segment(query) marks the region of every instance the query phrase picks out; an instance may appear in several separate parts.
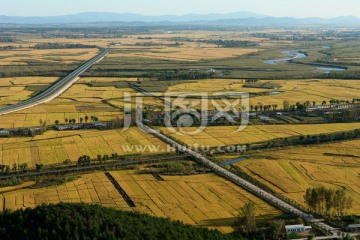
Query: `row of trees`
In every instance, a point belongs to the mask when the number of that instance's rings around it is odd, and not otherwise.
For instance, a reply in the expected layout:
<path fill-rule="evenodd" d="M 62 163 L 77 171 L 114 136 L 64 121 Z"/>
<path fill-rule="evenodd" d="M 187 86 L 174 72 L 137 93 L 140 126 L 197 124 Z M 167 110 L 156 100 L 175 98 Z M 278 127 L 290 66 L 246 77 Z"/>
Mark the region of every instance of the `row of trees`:
<path fill-rule="evenodd" d="M 319 214 L 325 214 L 329 215 L 334 214 L 334 215 L 343 216 L 347 210 L 352 208 L 353 201 L 352 197 L 347 195 L 344 189 L 328 189 L 324 187 L 318 187 L 314 188 L 308 188 L 304 196 L 305 203 L 306 203 L 310 211 Z"/>
<path fill-rule="evenodd" d="M 229 48 L 244 47 L 257 46 L 259 45 L 255 42 L 251 41 L 235 40 L 215 39 L 199 39 L 197 40 L 192 38 L 182 37 L 174 37 L 169 39 L 167 40 L 169 40 L 177 42 L 195 42 L 200 43 L 213 44 L 218 46 L 219 47 Z"/>
<path fill-rule="evenodd" d="M 212 78 L 216 76 L 216 72 L 211 71 L 207 71 L 187 70 L 188 71 L 182 70 L 176 70 L 172 71 L 158 72 L 153 72 L 145 74 L 144 74 L 140 77 L 141 79 L 152 80 L 159 80 L 163 81 L 168 80 L 189 80 L 204 79 L 208 79 Z"/>
<path fill-rule="evenodd" d="M 15 49 L 18 47 L 14 46 L 0 46 L 0 50 L 8 50 Z"/>
<path fill-rule="evenodd" d="M 354 129 L 356 130 L 346 131 L 348 132 L 331 133 L 327 134 L 311 135 L 297 137 L 285 138 L 271 140 L 263 144 L 262 146 L 258 146 L 258 148 L 269 148 L 287 146 L 303 144 L 304 145 L 311 144 L 315 144 L 328 142 L 337 141 L 356 139 L 360 138 L 360 129 Z M 254 147 L 249 144 L 248 147 L 249 150 Z"/>
<path fill-rule="evenodd" d="M 232 40 L 226 40 L 218 39 L 220 40 L 213 39 L 215 40 L 197 40 L 197 42 L 211 44 L 217 45 L 219 47 L 228 48 L 247 47 L 253 46 L 257 46 L 259 45 L 255 42 L 250 41 Z"/>
<path fill-rule="evenodd" d="M 1 173 L 10 174 L 12 172 L 19 172 L 23 173 L 27 172 L 29 168 L 28 169 L 28 165 L 26 163 L 20 164 L 18 164 L 14 163 L 12 167 L 12 168 L 8 165 L 0 165 L 0 169 Z"/>
<path fill-rule="evenodd" d="M 300 136 L 298 140 L 299 143 L 304 144 L 320 143 L 327 142 L 335 141 L 348 140 L 353 139 L 360 138 L 360 129 L 354 129 L 356 130 L 348 131 L 349 132 L 332 133 L 326 134 L 314 135 Z"/>
<path fill-rule="evenodd" d="M 11 43 L 18 42 L 19 40 L 18 38 L 10 36 L 0 36 L 0 42 L 3 43 Z"/>
<path fill-rule="evenodd" d="M 299 102 L 297 102 L 294 104 L 290 104 L 290 102 L 288 101 L 284 101 L 283 103 L 283 107 L 284 111 L 302 111 L 306 110 L 307 107 L 316 106 L 318 102 L 314 101 L 312 102 L 308 101 L 307 101 L 303 103 Z M 275 110 L 278 108 L 278 104 L 268 105 L 264 105 L 264 104 L 260 102 L 256 105 L 251 105 L 250 108 L 251 111 L 255 110 L 256 111 L 267 111 L 272 109 Z M 331 104 L 350 103 L 350 101 L 346 100 L 341 100 L 333 99 L 328 102 Z M 328 104 L 329 103 L 325 100 L 321 102 L 322 107 L 323 106 Z M 359 100 L 353 98 L 352 103 L 354 103 Z"/>
<path fill-rule="evenodd" d="M 0 169 L 1 173 L 6 174 L 10 174 L 12 172 L 17 172 L 26 173 L 29 169 L 28 164 L 24 163 L 25 164 L 18 164 L 14 163 L 12 167 L 12 168 L 8 165 L 0 165 Z M 35 164 L 35 168 L 37 171 L 41 171 L 42 170 L 44 165 L 42 164 Z"/>
<path fill-rule="evenodd" d="M 278 40 L 301 41 L 318 41 L 320 37 L 314 34 L 308 34 L 298 33 L 289 31 L 285 31 L 281 33 L 255 33 L 249 34 L 252 36 L 257 38 L 273 40 Z"/>
<path fill-rule="evenodd" d="M 75 44 L 69 43 L 39 43 L 34 46 L 35 49 L 61 49 L 78 48 L 96 48 L 96 46 L 94 45 Z"/>
<path fill-rule="evenodd" d="M 250 110 L 253 111 L 253 110 L 258 111 L 264 111 L 277 110 L 278 106 L 277 104 L 269 105 L 263 105 L 263 104 L 259 102 L 258 105 L 250 105 Z"/>
<path fill-rule="evenodd" d="M 360 129 L 350 130 L 351 131 L 333 133 L 314 135 L 304 135 L 297 137 L 282 138 L 266 141 L 261 144 L 256 144 L 254 147 L 251 143 L 246 145 L 248 151 L 258 149 L 262 149 L 269 148 L 267 149 L 296 145 L 303 145 L 323 143 L 337 141 L 356 139 L 360 138 Z M 243 178 L 247 178 L 246 174 Z M 254 181 L 251 179 L 246 179 L 249 180 Z M 263 189 L 266 186 L 262 186 Z M 259 185 L 256 181 L 255 183 Z"/>
<path fill-rule="evenodd" d="M 326 74 L 324 74 L 324 78 L 333 79 L 359 79 L 360 77 L 360 71 L 351 71 L 347 70 L 349 71 L 330 71 L 330 73 Z M 342 63 L 340 64 L 344 64 L 346 63 Z M 349 64 L 348 62 L 347 64 Z"/>
<path fill-rule="evenodd" d="M 85 120 L 85 123 L 88 123 L 89 122 L 89 118 L 92 122 L 96 122 L 99 121 L 99 118 L 95 116 L 91 116 L 90 118 L 87 116 L 83 117 L 85 118 L 81 117 L 79 119 L 79 123 L 83 123 Z M 73 118 L 65 118 L 65 123 L 74 124 L 78 121 L 77 120 Z M 54 121 L 55 125 L 57 125 L 61 122 L 58 120 L 56 120 Z"/>
<path fill-rule="evenodd" d="M 96 159 L 92 159 L 91 158 L 90 156 L 86 155 L 80 156 L 78 160 L 78 166 L 88 166 L 92 164 L 90 163 L 94 160 L 96 161 L 96 160 L 100 163 L 102 163 L 109 160 L 120 160 L 122 156 L 116 153 L 114 153 L 110 156 L 106 154 L 104 155 L 98 154 Z M 65 165 L 65 162 L 64 163 Z M 69 165 L 69 162 L 68 163 Z"/>
<path fill-rule="evenodd" d="M 102 155 L 98 154 L 96 159 L 91 159 L 91 157 L 87 155 L 80 156 L 78 159 L 77 164 L 79 166 L 87 166 L 91 165 L 91 162 L 96 160 L 100 163 L 102 163 L 108 160 L 121 160 L 123 156 L 121 156 L 116 153 L 114 153 L 110 155 L 110 156 L 106 154 L 107 155 Z M 16 164 L 15 162 L 11 168 L 9 165 L 0 165 L 0 172 L 3 174 L 10 174 L 11 172 L 15 173 L 16 172 L 26 173 L 29 169 L 28 164 L 24 163 L 25 164 Z M 44 168 L 44 164 L 39 163 L 41 164 L 35 164 L 35 169 L 36 171 L 40 171 Z M 72 163 L 70 159 L 66 159 L 62 164 L 66 166 L 71 164 Z"/>
<path fill-rule="evenodd" d="M 297 110 L 299 111 L 304 110 L 308 107 L 315 106 L 317 106 L 317 102 L 315 101 L 311 101 L 313 102 L 307 101 L 303 103 L 299 102 L 298 102 L 295 104 L 290 104 L 289 101 L 284 101 L 283 104 L 283 109 L 286 111 L 293 111 Z M 329 102 L 325 100 L 321 102 L 321 105 L 324 106 L 328 104 L 336 104 L 347 103 L 345 104 L 355 103 L 359 101 L 358 99 L 354 99 L 350 102 L 349 100 L 345 100 L 331 99 Z"/>
<path fill-rule="evenodd" d="M 312 106 L 316 106 L 316 102 L 313 102 L 307 101 L 304 103 L 297 102 L 296 104 L 290 104 L 289 101 L 284 101 L 283 103 L 283 107 L 284 111 L 295 111 L 295 110 L 299 111 L 303 111 L 308 107 Z M 323 105 L 327 104 L 326 103 L 325 100 L 322 104 Z"/>

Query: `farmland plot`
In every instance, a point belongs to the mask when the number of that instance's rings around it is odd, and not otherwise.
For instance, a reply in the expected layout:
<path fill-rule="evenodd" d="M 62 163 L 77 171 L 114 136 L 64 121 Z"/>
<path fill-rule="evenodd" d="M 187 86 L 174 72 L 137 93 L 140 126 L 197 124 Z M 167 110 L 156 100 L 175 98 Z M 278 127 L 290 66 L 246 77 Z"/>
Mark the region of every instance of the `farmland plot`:
<path fill-rule="evenodd" d="M 276 151 L 271 151 L 251 157 L 234 165 L 240 167 L 243 171 L 257 179 L 277 192 L 302 204 L 304 204 L 303 196 L 307 188 L 323 186 L 329 188 L 344 188 L 348 194 L 352 196 L 354 201 L 353 207 L 348 213 L 355 214 L 360 214 L 360 187 L 359 183 L 360 167 L 360 152 L 359 148 L 360 140 L 354 140 L 336 143 L 332 143 L 303 147 L 297 147 Z"/>
<path fill-rule="evenodd" d="M 166 144 L 157 139 L 151 135 L 142 132 L 136 128 L 131 128 L 124 132 L 120 130 L 112 130 L 102 131 L 94 130 L 72 131 L 63 131 L 59 132 L 53 131 L 49 131 L 33 138 L 28 137 L 20 138 L 14 138 L 0 139 L 0 163 L 6 165 L 12 166 L 14 163 L 19 164 L 27 163 L 29 167 L 35 167 L 35 163 L 52 164 L 63 163 L 66 158 L 76 162 L 80 156 L 87 155 L 92 158 L 96 158 L 98 154 L 105 155 L 109 155 L 116 153 L 120 155 L 139 154 L 153 154 L 165 152 L 167 148 Z M 135 148 L 131 149 L 125 147 L 130 146 L 145 146 L 144 152 L 140 149 Z M 153 149 L 145 147 L 152 144 L 157 147 Z"/>
<path fill-rule="evenodd" d="M 230 126 L 208 127 L 201 133 L 193 135 L 185 134 L 173 133 L 168 129 L 163 127 L 159 129 L 166 134 L 188 145 L 198 144 L 202 146 L 210 146 L 212 147 L 229 145 L 254 143 L 271 140 L 272 139 L 306 135 L 322 134 L 354 130 L 360 128 L 360 123 L 340 123 L 338 124 L 316 124 L 294 125 L 259 125 L 249 126 L 242 131 L 236 132 L 238 128 L 237 126 Z M 185 128 L 185 131 L 191 132 L 195 130 L 195 128 Z"/>
<path fill-rule="evenodd" d="M 97 203 L 109 207 L 113 207 L 119 209 L 136 211 L 160 217 L 167 217 L 173 220 L 178 220 L 190 224 L 213 228 L 226 232 L 232 232 L 231 225 L 239 213 L 240 208 L 247 202 L 252 201 L 256 204 L 258 219 L 271 219 L 279 215 L 280 212 L 256 197 L 230 182 L 212 174 L 208 174 L 188 176 L 162 176 L 165 181 L 158 181 L 152 175 L 144 174 L 138 174 L 133 171 L 112 171 L 111 174 L 135 203 L 136 207 L 130 208 L 115 188 L 102 172 L 82 175 L 80 179 L 65 184 L 61 186 L 38 189 L 23 189 L 5 193 L 0 196 L 1 203 L 6 204 L 1 207 L 8 209 L 15 209 L 35 206 L 43 203 L 76 202 Z"/>

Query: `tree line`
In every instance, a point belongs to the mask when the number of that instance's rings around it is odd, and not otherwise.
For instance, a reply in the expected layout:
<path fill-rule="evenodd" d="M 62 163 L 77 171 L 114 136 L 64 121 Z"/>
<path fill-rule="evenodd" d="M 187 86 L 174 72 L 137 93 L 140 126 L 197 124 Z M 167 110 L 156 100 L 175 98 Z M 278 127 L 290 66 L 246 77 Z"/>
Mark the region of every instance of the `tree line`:
<path fill-rule="evenodd" d="M 19 39 L 14 37 L 8 36 L 0 36 L 0 42 L 5 43 L 14 43 L 19 41 Z"/>
<path fill-rule="evenodd" d="M 356 139 L 360 138 L 360 129 L 354 129 L 356 130 L 352 130 L 344 132 L 333 133 L 314 135 L 308 135 L 304 136 L 304 135 L 298 137 L 294 137 L 275 139 L 265 142 L 261 145 L 257 145 L 256 147 L 250 145 L 248 149 L 255 149 L 281 147 L 286 146 L 297 145 L 301 145 L 316 144 L 329 142 L 347 140 Z"/>
<path fill-rule="evenodd" d="M 10 172 L 17 172 L 26 173 L 29 169 L 28 165 L 27 163 L 19 164 L 14 163 L 11 168 L 9 165 L 0 165 L 0 172 L 6 174 L 10 174 Z"/>
<path fill-rule="evenodd" d="M 330 215 L 332 214 L 342 216 L 346 213 L 347 210 L 352 208 L 353 201 L 352 197 L 347 195 L 344 189 L 328 189 L 324 187 L 318 187 L 314 188 L 308 188 L 304 196 L 305 203 L 306 203 L 310 211 L 314 212 L 313 213 Z"/>
<path fill-rule="evenodd" d="M 310 107 L 314 107 L 319 105 L 319 103 L 315 101 L 297 102 L 294 104 L 290 104 L 290 102 L 288 101 L 284 101 L 283 104 L 283 109 L 286 111 L 302 111 L 306 110 L 306 108 Z M 351 100 L 346 100 L 332 99 L 328 101 L 324 100 L 321 102 L 321 106 L 325 106 L 329 104 L 349 104 L 351 103 L 354 104 L 360 101 L 354 97 L 351 102 L 349 101 Z"/>
<path fill-rule="evenodd" d="M 95 48 L 98 46 L 94 45 L 86 45 L 82 44 L 64 43 L 39 43 L 34 46 L 35 49 L 61 49 L 78 48 Z"/>
<path fill-rule="evenodd" d="M 359 99 L 354 98 L 351 102 L 348 100 L 346 100 L 332 99 L 328 101 L 325 100 L 319 103 L 315 101 L 297 102 L 293 104 L 288 101 L 284 101 L 283 104 L 283 110 L 292 112 L 299 111 L 304 111 L 309 107 L 314 107 L 319 105 L 324 106 L 328 104 L 350 104 L 350 103 L 354 104 L 360 102 Z M 253 110 L 258 111 L 264 111 L 271 110 L 272 107 L 274 109 L 272 110 L 277 110 L 278 106 L 277 104 L 269 105 L 264 105 L 264 104 L 260 102 L 259 101 L 257 105 L 250 105 L 250 110 L 253 111 Z"/>
<path fill-rule="evenodd" d="M 158 80 L 162 81 L 171 80 L 189 80 L 204 79 L 208 79 L 212 78 L 216 76 L 216 72 L 210 71 L 203 71 L 187 70 L 189 71 L 183 70 L 173 70 L 175 71 L 154 72 L 144 74 L 139 78 L 150 80 Z"/>
<path fill-rule="evenodd" d="M 323 78 L 334 79 L 360 79 L 360 71 L 332 71 L 329 73 L 321 75 L 323 76 Z"/>
<path fill-rule="evenodd" d="M 236 40 L 213 39 L 198 39 L 198 40 L 190 38 L 184 37 L 172 37 L 174 38 L 170 38 L 167 40 L 178 42 L 195 42 L 200 43 L 213 44 L 219 46 L 217 47 L 230 48 L 245 47 L 249 47 L 258 46 L 258 44 L 257 43 L 252 41 Z"/>
<path fill-rule="evenodd" d="M 249 41 L 233 40 L 223 40 L 221 39 L 217 40 L 213 39 L 215 40 L 197 40 L 197 42 L 205 43 L 210 44 L 214 44 L 218 46 L 218 47 L 229 48 L 245 47 L 249 47 L 258 46 L 258 44 L 254 42 Z"/>

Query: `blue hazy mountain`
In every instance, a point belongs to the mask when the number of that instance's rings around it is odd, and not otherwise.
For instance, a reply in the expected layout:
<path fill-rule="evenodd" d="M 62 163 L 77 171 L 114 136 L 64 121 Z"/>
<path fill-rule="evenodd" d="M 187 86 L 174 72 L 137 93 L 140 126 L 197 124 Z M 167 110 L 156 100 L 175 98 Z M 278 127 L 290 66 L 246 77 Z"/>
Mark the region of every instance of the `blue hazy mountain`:
<path fill-rule="evenodd" d="M 125 13 L 93 12 L 86 12 L 77 14 L 60 16 L 32 17 L 10 16 L 0 16 L 0 23 L 11 24 L 70 24 L 81 23 L 85 24 L 94 23 L 114 23 L 118 22 L 125 23 L 141 22 L 145 23 L 180 24 L 184 23 L 189 24 L 231 25 L 246 24 L 274 25 L 323 24 L 348 24 L 352 25 L 356 24 L 360 24 L 360 19 L 353 16 L 345 16 L 333 18 L 310 18 L 274 17 L 248 12 L 237 12 L 225 14 L 218 14 L 214 13 L 210 14 L 190 14 L 179 16 L 173 15 L 147 16 L 139 14 Z"/>
<path fill-rule="evenodd" d="M 68 23 L 83 23 L 106 22 L 183 22 L 206 21 L 212 21 L 222 19 L 233 19 L 256 18 L 261 18 L 266 16 L 249 12 L 239 12 L 224 14 L 189 14 L 180 16 L 172 15 L 151 16 L 147 16 L 139 14 L 125 13 L 95 12 L 86 12 L 72 15 L 57 16 L 37 17 L 5 16 L 0 16 L 0 23 L 25 24 L 45 24 Z"/>

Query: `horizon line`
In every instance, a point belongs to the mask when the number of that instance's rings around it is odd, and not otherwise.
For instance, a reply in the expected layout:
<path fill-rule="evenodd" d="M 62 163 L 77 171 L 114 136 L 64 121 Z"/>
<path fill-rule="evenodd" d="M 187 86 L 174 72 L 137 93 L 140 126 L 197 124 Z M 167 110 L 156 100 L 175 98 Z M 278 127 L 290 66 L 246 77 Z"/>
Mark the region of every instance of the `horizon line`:
<path fill-rule="evenodd" d="M 150 15 L 141 13 L 129 12 L 122 12 L 100 11 L 88 11 L 73 13 L 69 13 L 58 15 L 43 15 L 45 16 L 37 15 L 26 16 L 22 15 L 12 15 L 0 14 L 0 16 L 5 17 L 17 17 L 30 18 L 34 17 L 38 18 L 55 17 L 76 16 L 77 15 L 89 13 L 96 13 L 119 14 L 126 14 L 137 15 L 147 17 L 158 17 L 171 16 L 180 17 L 190 15 L 197 15 L 201 16 L 214 15 L 226 15 L 240 13 L 247 13 L 259 15 L 263 15 L 264 16 L 254 17 L 248 17 L 251 18 L 265 18 L 269 17 L 276 18 L 284 18 L 305 19 L 314 18 L 325 19 L 329 19 L 345 17 L 352 17 L 360 19 L 360 17 L 353 15 L 341 15 L 329 17 L 313 16 L 303 17 L 299 17 L 287 15 L 281 16 L 276 16 L 259 13 L 257 12 L 247 11 L 243 10 L 245 11 L 236 11 L 223 13 L 219 12 L 199 13 L 195 13 L 173 14 L 168 14 L 162 13 L 164 14 Z"/>

